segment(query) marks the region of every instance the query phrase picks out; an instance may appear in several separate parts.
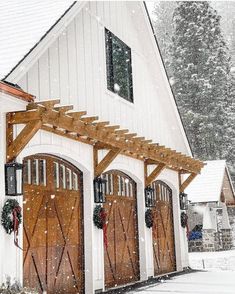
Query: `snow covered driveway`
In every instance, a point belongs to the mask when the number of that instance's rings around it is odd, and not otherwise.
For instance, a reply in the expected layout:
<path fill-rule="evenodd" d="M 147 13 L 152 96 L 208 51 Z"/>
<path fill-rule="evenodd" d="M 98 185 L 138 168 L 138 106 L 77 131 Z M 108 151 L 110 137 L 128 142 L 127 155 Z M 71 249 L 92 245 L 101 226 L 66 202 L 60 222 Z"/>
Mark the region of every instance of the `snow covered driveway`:
<path fill-rule="evenodd" d="M 177 276 L 165 281 L 165 282 L 147 286 L 141 289 L 137 289 L 133 291 L 129 292 L 130 293 L 153 294 L 155 293 L 158 294 L 174 293 L 181 294 L 235 294 L 235 273 L 231 271 L 224 271 L 222 272 L 196 272 L 188 274 Z"/>
<path fill-rule="evenodd" d="M 191 253 L 189 254 L 190 266 L 191 268 L 196 269 L 203 269 L 213 271 L 211 270 L 217 271 L 215 270 L 228 271 L 234 271 L 234 279 L 235 277 L 235 250 L 228 250 L 230 251 L 210 252 L 204 252 L 198 253 L 200 252 Z M 234 292 L 235 294 L 235 290 L 234 288 Z"/>
<path fill-rule="evenodd" d="M 191 253 L 189 255 L 190 264 L 191 268 L 199 270 L 204 269 L 203 271 L 194 272 L 187 274 L 177 276 L 173 277 L 168 280 L 161 280 L 161 282 L 143 287 L 132 291 L 127 293 L 155 294 L 153 293 L 160 294 L 174 293 L 181 294 L 229 294 L 235 294 L 235 250 L 231 250 L 229 251 L 213 252 Z"/>

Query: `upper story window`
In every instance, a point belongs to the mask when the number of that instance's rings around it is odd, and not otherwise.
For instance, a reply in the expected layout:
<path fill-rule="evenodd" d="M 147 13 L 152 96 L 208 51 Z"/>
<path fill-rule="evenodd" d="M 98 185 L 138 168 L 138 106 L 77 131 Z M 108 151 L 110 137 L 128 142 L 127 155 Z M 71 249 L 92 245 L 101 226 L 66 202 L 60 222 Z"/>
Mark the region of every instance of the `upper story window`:
<path fill-rule="evenodd" d="M 106 49 L 106 55 L 107 77 L 107 86 L 109 90 L 117 94 L 127 100 L 133 103 L 133 86 L 132 77 L 131 54 L 131 50 L 128 46 L 112 33 L 109 30 L 105 29 Z"/>

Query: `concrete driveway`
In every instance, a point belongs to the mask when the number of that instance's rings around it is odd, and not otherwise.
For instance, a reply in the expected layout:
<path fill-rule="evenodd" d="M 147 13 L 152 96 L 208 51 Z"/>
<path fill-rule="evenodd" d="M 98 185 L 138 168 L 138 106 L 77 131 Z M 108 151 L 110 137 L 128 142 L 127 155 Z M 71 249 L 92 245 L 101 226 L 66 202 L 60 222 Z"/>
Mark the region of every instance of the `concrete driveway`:
<path fill-rule="evenodd" d="M 183 294 L 207 294 L 211 293 L 216 294 L 235 294 L 235 272 L 231 271 L 203 272 L 200 271 L 182 275 L 176 276 L 168 280 L 162 280 L 161 282 L 154 285 L 151 285 L 128 292 L 128 293 L 155 294 L 153 293 L 160 294 L 172 293 Z"/>

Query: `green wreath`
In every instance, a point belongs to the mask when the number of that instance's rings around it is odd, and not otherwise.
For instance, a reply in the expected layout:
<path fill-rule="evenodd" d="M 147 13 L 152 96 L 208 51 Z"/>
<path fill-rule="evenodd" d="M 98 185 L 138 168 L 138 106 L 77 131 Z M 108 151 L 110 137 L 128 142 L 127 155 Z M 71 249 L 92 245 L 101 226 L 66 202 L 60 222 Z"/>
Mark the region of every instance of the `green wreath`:
<path fill-rule="evenodd" d="M 2 210 L 1 221 L 1 223 L 5 230 L 7 234 L 11 234 L 16 228 L 14 228 L 14 218 L 17 219 L 17 223 L 18 225 L 21 224 L 22 220 L 21 208 L 19 205 L 18 201 L 14 199 L 8 199 L 5 203 Z"/>
<path fill-rule="evenodd" d="M 153 227 L 153 214 L 151 209 L 147 209 L 145 213 L 145 221 L 147 228 L 149 228 Z"/>
<path fill-rule="evenodd" d="M 106 216 L 105 209 L 100 205 L 96 205 L 96 207 L 94 209 L 93 217 L 93 221 L 96 227 L 100 229 L 103 229 L 105 224 L 106 224 Z"/>

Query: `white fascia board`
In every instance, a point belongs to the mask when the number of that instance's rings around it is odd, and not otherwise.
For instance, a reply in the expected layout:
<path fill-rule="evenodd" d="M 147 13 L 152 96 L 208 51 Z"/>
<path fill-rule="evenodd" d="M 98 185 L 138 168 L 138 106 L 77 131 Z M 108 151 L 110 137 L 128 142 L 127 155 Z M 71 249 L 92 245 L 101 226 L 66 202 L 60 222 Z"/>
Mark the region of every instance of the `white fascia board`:
<path fill-rule="evenodd" d="M 219 193 L 217 197 L 217 198 L 220 203 L 221 199 L 221 193 L 223 189 L 223 185 L 226 169 L 226 163 L 225 163 L 223 175 L 221 178 L 220 188 L 218 192 Z"/>
<path fill-rule="evenodd" d="M 0 92 L 0 112 L 3 113 L 10 112 L 14 111 L 25 110 L 28 103 L 28 102 L 21 100 L 17 98 L 6 93 L 4 93 Z"/>
<path fill-rule="evenodd" d="M 12 83 L 17 83 L 28 71 L 35 62 L 35 61 L 39 59 L 43 54 L 58 37 L 63 31 L 72 21 L 85 5 L 88 1 L 77 1 L 69 10 L 54 26 L 46 35 L 37 45 L 18 65 L 7 77 L 7 81 L 8 81 Z"/>
<path fill-rule="evenodd" d="M 234 188 L 232 182 L 232 181 L 229 170 L 228 169 L 227 164 L 225 164 L 225 169 L 227 173 L 230 185 L 233 193 L 233 197 L 235 198 L 235 193 Z"/>
<path fill-rule="evenodd" d="M 173 109 L 176 118 L 182 135 L 186 148 L 188 152 L 188 155 L 192 156 L 192 152 L 183 126 L 182 123 L 179 112 L 177 108 L 176 102 L 173 96 L 172 92 L 163 62 L 160 53 L 158 49 L 157 43 L 153 33 L 151 25 L 147 13 L 144 2 L 141 2 L 141 8 L 143 12 L 144 18 L 145 19 L 148 30 L 154 50 L 153 50 L 157 60 L 158 60 L 163 78 L 165 82 L 166 88 L 170 99 L 169 99 Z"/>

